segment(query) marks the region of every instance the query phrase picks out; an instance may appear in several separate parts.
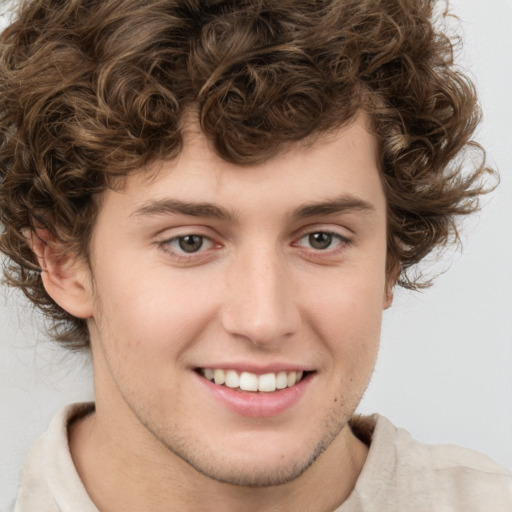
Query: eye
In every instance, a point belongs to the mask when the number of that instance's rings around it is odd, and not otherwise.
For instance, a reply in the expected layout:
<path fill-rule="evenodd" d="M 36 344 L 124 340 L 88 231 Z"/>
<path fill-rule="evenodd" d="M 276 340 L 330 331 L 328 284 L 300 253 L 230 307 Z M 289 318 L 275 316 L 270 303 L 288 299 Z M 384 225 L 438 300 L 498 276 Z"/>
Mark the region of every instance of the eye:
<path fill-rule="evenodd" d="M 309 233 L 301 237 L 297 243 L 298 246 L 310 248 L 319 251 L 323 251 L 336 248 L 339 245 L 343 243 L 348 243 L 347 239 L 336 233 L 321 231 Z"/>
<path fill-rule="evenodd" d="M 186 234 L 188 235 L 180 236 L 176 237 L 168 241 L 165 245 L 175 252 L 180 253 L 184 253 L 191 254 L 199 252 L 199 251 L 208 249 L 213 246 L 213 242 L 207 237 L 201 235 L 193 234 Z"/>

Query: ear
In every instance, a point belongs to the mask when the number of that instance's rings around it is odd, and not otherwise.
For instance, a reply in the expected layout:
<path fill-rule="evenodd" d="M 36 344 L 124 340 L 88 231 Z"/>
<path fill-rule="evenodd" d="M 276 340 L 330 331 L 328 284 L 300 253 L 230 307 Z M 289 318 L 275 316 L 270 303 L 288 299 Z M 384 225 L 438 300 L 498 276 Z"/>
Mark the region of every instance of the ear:
<path fill-rule="evenodd" d="M 400 263 L 396 263 L 387 273 L 383 301 L 383 309 L 387 309 L 391 307 L 394 297 L 394 288 L 398 280 L 400 272 Z"/>
<path fill-rule="evenodd" d="M 385 291 L 383 301 L 383 309 L 387 309 L 391 307 L 394 297 L 394 287 L 395 283 L 390 280 L 388 280 L 385 287 Z"/>
<path fill-rule="evenodd" d="M 28 241 L 39 262 L 42 271 L 41 276 L 46 291 L 59 306 L 73 316 L 84 319 L 90 318 L 92 314 L 92 299 L 90 277 L 90 271 L 86 262 L 80 259 L 74 254 L 64 252 L 55 242 L 54 238 L 47 229 L 37 229 L 28 235 Z"/>

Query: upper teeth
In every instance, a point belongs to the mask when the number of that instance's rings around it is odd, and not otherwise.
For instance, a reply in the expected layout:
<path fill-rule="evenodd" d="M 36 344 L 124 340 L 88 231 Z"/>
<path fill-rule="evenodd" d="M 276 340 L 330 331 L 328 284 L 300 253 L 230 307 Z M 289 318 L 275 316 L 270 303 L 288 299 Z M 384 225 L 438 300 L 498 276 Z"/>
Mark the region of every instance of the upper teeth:
<path fill-rule="evenodd" d="M 303 376 L 303 371 L 293 371 L 289 372 L 283 371 L 276 373 L 270 373 L 259 375 L 249 372 L 242 372 L 239 374 L 236 370 L 213 369 L 208 368 L 200 370 L 203 376 L 218 385 L 223 385 L 234 389 L 239 388 L 245 391 L 250 391 L 271 392 L 288 387 L 292 386 L 301 380 Z"/>

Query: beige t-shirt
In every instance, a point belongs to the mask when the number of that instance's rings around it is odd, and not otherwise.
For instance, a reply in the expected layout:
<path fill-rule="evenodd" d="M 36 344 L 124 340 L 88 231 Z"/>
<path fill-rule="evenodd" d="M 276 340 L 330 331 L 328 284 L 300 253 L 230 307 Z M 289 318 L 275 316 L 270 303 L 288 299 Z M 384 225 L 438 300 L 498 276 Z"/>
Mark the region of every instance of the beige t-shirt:
<path fill-rule="evenodd" d="M 384 416 L 374 416 L 355 418 L 350 422 L 355 434 L 370 445 L 368 457 L 354 489 L 350 496 L 335 512 L 512 512 L 512 474 L 501 468 L 485 456 L 470 450 L 450 445 L 428 445 L 417 442 L 404 430 L 395 428 Z M 64 408 L 53 420 L 47 432 L 36 442 L 29 455 L 22 472 L 15 512 L 99 512 L 88 496 L 75 468 L 68 448 L 67 425 L 70 420 L 84 414 L 91 409 L 91 404 L 76 404 Z"/>

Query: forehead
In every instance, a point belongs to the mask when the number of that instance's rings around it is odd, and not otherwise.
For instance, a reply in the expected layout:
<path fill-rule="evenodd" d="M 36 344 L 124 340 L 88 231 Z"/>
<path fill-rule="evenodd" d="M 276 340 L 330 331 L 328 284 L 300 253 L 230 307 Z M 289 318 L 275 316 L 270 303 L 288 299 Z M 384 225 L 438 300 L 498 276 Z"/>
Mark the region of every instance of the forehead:
<path fill-rule="evenodd" d="M 353 196 L 378 206 L 384 203 L 377 156 L 377 140 L 369 131 L 364 118 L 360 117 L 341 129 L 290 146 L 276 156 L 262 163 L 253 165 L 241 165 L 226 161 L 217 155 L 210 142 L 197 125 L 189 125 L 185 131 L 183 149 L 180 155 L 172 161 L 157 162 L 146 172 L 135 173 L 127 177 L 121 190 L 116 192 L 110 190 L 105 193 L 107 201 L 117 208 L 122 208 L 132 215 L 148 209 L 148 205 L 171 198 L 181 201 L 196 203 L 224 204 L 226 208 L 241 213 L 252 210 L 273 211 L 296 208 L 301 204 L 316 201 L 323 201 L 342 196 Z"/>

